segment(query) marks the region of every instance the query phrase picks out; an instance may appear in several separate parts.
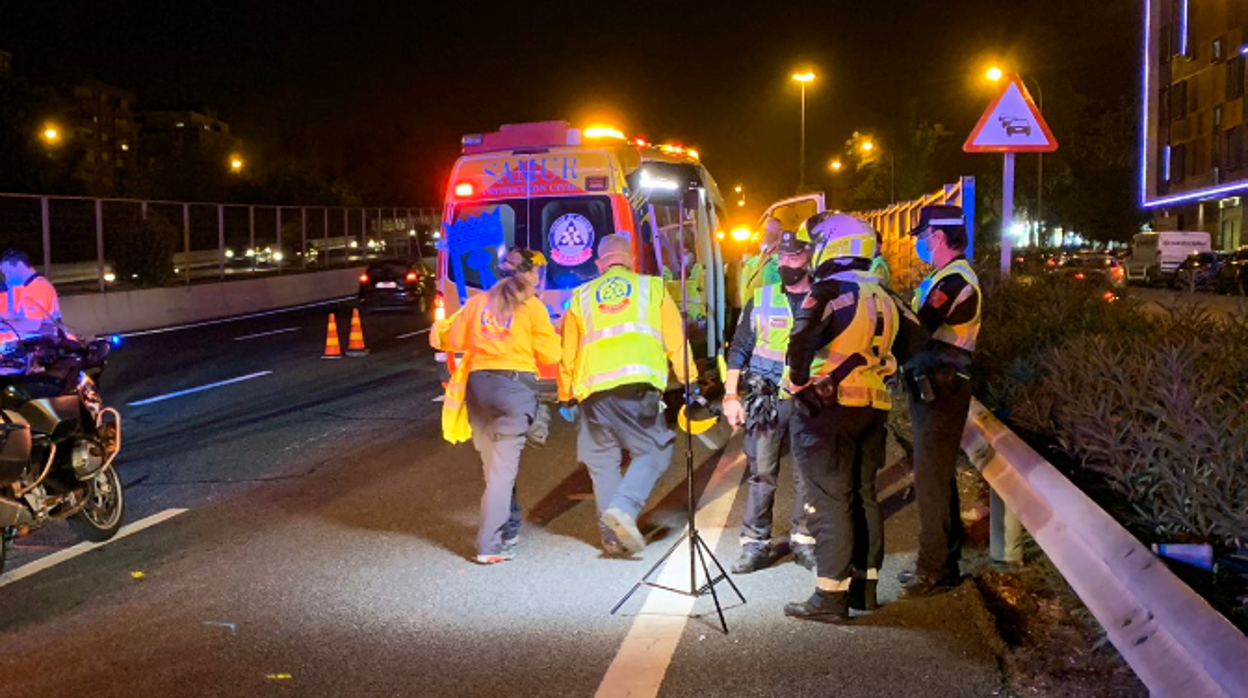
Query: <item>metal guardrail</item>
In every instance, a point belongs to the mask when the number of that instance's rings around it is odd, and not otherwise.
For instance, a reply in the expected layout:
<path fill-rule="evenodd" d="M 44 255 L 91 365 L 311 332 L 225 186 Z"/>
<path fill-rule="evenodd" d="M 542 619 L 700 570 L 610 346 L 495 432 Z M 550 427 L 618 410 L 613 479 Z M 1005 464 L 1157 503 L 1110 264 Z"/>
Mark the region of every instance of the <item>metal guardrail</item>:
<path fill-rule="evenodd" d="M 981 404 L 974 400 L 961 443 L 964 451 L 1003 501 L 1016 515 L 1107 632 L 1108 637 L 1153 695 L 1189 698 L 1219 696 L 1248 697 L 1248 638 L 1171 572 L 1165 564 Z"/>
<path fill-rule="evenodd" d="M 49 196 L 0 193 L 0 240 L 7 246 L 25 250 L 63 292 L 103 292 L 126 289 L 128 280 L 115 273 L 112 254 L 120 236 L 129 234 L 139 222 L 157 214 L 182 234 L 172 260 L 175 284 L 188 284 L 196 280 L 219 280 L 340 267 L 388 256 L 433 257 L 441 223 L 441 209 L 259 205 Z"/>

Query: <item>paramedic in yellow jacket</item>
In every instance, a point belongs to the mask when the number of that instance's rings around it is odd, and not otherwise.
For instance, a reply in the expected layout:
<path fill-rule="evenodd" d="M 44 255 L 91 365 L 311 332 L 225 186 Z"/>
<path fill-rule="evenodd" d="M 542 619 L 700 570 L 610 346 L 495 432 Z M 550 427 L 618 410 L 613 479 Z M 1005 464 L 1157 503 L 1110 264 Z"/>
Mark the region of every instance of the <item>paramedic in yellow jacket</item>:
<path fill-rule="evenodd" d="M 593 483 L 605 551 L 612 555 L 637 552 L 646 544 L 635 522 L 657 481 L 671 464 L 675 437 L 663 415 L 662 394 L 668 383 L 670 361 L 678 381 L 687 382 L 686 356 L 692 362 L 684 336 L 683 321 L 661 278 L 634 273 L 632 240 L 622 235 L 606 235 L 599 243 L 597 264 L 603 275 L 576 288 L 564 318 L 559 384 L 563 418 L 578 422 L 578 459 L 586 465 Z M 624 451 L 632 458 L 627 473 L 620 473 Z"/>
<path fill-rule="evenodd" d="M 537 410 L 537 363 L 556 364 L 560 357 L 559 339 L 545 306 L 536 296 L 545 260 L 541 253 L 518 247 L 510 249 L 499 265 L 500 280 L 488 292 L 474 295 L 452 319 L 442 336 L 445 350 L 464 352 L 468 373 L 465 396 L 473 443 L 483 461 L 485 489 L 481 500 L 476 562 L 486 565 L 513 559 L 521 519 L 515 489 L 521 454 Z"/>

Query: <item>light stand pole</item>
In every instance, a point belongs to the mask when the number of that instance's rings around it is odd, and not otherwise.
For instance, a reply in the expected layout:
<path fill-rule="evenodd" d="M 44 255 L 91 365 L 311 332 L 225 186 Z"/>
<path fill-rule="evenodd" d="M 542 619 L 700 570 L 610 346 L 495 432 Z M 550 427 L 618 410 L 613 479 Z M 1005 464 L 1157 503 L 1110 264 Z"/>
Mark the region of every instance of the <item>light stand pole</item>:
<path fill-rule="evenodd" d="M 697 598 L 709 592 L 712 597 L 723 633 L 729 633 L 725 617 L 715 586 L 726 580 L 743 605 L 746 600 L 701 535 L 697 527 L 694 476 L 693 436 L 691 427 L 685 429 L 685 462 L 687 491 L 687 530 L 642 577 L 616 605 L 610 612 L 613 616 L 643 585 L 685 596 Z M 686 539 L 689 546 L 689 589 L 668 586 L 649 580 L 679 548 Z M 693 365 L 688 338 L 688 293 L 682 292 L 681 313 L 682 317 L 683 359 L 686 381 L 683 394 L 686 425 L 690 423 L 694 399 L 692 383 L 694 378 Z M 689 265 L 683 261 L 685 246 L 685 195 L 698 193 L 696 186 L 684 181 L 677 190 L 677 217 L 679 222 L 677 244 L 681 252 L 681 289 L 687 289 Z M 699 587 L 697 571 L 700 566 L 706 581 Z M 718 574 L 713 578 L 708 560 L 717 568 Z"/>
<path fill-rule="evenodd" d="M 808 71 L 806 72 L 792 75 L 793 79 L 799 82 L 801 89 L 801 118 L 800 137 L 799 160 L 799 179 L 798 194 L 802 194 L 805 189 L 804 183 L 805 165 L 805 97 L 806 85 L 814 80 L 815 76 L 812 72 Z"/>

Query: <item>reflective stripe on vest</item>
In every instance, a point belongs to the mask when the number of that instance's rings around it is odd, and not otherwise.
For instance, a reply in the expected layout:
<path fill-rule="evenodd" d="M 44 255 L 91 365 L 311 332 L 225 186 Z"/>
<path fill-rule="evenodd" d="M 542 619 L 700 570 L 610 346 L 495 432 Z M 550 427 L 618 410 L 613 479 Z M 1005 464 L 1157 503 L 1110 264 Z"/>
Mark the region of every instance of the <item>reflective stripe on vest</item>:
<path fill-rule="evenodd" d="M 933 273 L 922 282 L 916 292 L 912 306 L 916 314 L 925 305 L 932 289 L 945 278 L 952 275 L 961 275 L 968 284 L 952 303 L 947 313 L 951 313 L 979 290 L 978 277 L 965 259 L 959 259 Z M 943 324 L 932 334 L 932 338 L 970 352 L 974 351 L 982 317 L 982 293 L 974 316 L 970 321 L 956 325 Z"/>
<path fill-rule="evenodd" d="M 752 351 L 752 355 L 777 364 L 774 368 L 777 375 L 781 374 L 786 360 L 788 344 L 794 322 L 792 310 L 781 286 L 777 284 L 764 287 L 755 291 L 752 298 L 753 306 L 751 321 L 755 334 L 755 345 Z"/>
<path fill-rule="evenodd" d="M 855 314 L 850 324 L 841 330 L 832 343 L 818 350 L 811 366 L 812 381 L 817 381 L 835 373 L 852 357 L 861 357 L 861 364 L 842 377 L 837 386 L 837 403 L 847 407 L 869 407 L 886 410 L 891 408 L 891 399 L 884 380 L 896 372 L 898 363 L 892 353 L 892 347 L 898 331 L 899 313 L 891 298 L 878 283 L 875 276 L 865 274 L 854 277 L 852 282 L 857 284 L 857 292 L 849 290 L 828 304 L 840 308 L 855 306 Z M 851 278 L 839 278 L 849 282 Z"/>
<path fill-rule="evenodd" d="M 573 393 L 578 399 L 622 385 L 637 383 L 648 384 L 660 390 L 666 387 L 668 373 L 667 360 L 663 346 L 661 325 L 662 321 L 663 282 L 660 278 L 640 275 L 616 266 L 600 277 L 577 288 L 573 301 L 580 311 L 584 329 L 579 356 L 573 379 Z"/>

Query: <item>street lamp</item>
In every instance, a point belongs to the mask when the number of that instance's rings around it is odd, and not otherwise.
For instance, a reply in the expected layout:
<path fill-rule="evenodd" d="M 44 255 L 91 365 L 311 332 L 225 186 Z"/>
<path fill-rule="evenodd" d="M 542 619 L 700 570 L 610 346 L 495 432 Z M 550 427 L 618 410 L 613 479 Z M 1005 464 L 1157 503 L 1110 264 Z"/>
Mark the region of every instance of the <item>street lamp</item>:
<path fill-rule="evenodd" d="M 231 172 L 239 173 L 244 167 L 244 162 L 240 156 L 235 155 L 231 157 L 229 164 Z"/>
<path fill-rule="evenodd" d="M 60 141 L 61 135 L 58 129 L 54 126 L 48 125 L 41 134 L 44 140 L 49 144 L 54 144 Z"/>
<path fill-rule="evenodd" d="M 805 99 L 806 85 L 815 79 L 814 73 L 810 71 L 795 74 L 791 77 L 801 85 L 801 129 L 799 159 L 799 193 L 804 190 L 804 166 L 805 144 Z"/>
<path fill-rule="evenodd" d="M 842 170 L 843 165 L 839 159 L 830 162 L 829 169 L 834 173 L 838 173 Z"/>
<path fill-rule="evenodd" d="M 890 166 L 890 186 L 889 203 L 893 203 L 896 199 L 895 192 L 895 160 L 894 153 L 890 150 L 888 154 Z M 868 139 L 862 142 L 860 146 L 861 150 L 865 153 L 870 153 L 874 151 L 876 146 L 872 140 Z"/>
<path fill-rule="evenodd" d="M 1037 153 L 1037 187 L 1036 220 L 1038 227 L 1042 221 L 1043 205 L 1043 153 Z M 1043 91 L 1038 79 L 1024 75 L 1018 76 L 1025 82 L 1029 80 L 1036 90 L 1038 108 L 1043 114 L 1044 106 Z M 992 66 L 985 72 L 985 78 L 991 82 L 999 82 L 1005 75 L 1004 70 L 997 66 Z M 1039 228 L 1036 233 L 1039 234 Z"/>

